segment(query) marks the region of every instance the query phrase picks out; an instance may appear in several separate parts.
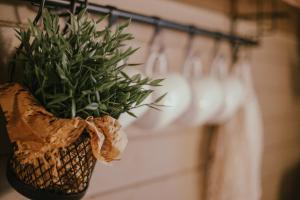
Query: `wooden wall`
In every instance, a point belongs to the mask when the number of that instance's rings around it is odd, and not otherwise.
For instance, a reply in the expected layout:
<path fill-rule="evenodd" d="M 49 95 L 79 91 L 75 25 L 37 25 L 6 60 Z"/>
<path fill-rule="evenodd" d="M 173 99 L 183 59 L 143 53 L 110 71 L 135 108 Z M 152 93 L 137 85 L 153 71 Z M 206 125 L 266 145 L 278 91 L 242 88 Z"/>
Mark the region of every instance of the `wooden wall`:
<path fill-rule="evenodd" d="M 148 132 L 132 127 L 126 130 L 129 136 L 129 143 L 122 160 L 110 166 L 97 165 L 85 200 L 133 200 L 148 199 L 197 200 L 202 199 L 205 174 L 206 159 L 205 154 L 207 147 L 207 134 L 202 127 L 189 128 L 173 126 L 162 132 Z M 255 84 L 263 112 L 265 135 L 263 170 L 263 200 L 273 200 L 278 199 L 282 177 L 290 168 L 296 166 L 300 158 L 300 135 L 298 131 L 300 127 L 298 121 L 300 117 L 299 91 L 296 78 L 300 75 L 299 64 L 297 57 L 297 43 L 294 35 L 278 32 L 273 35 L 264 39 L 259 47 L 253 50 L 252 62 Z M 223 14 L 170 1 L 122 0 L 91 0 L 91 2 L 114 5 L 118 7 L 151 15 L 156 15 L 181 22 L 191 23 L 213 29 L 227 31 L 230 23 Z M 7 60 L 8 54 L 18 43 L 14 38 L 14 33 L 11 27 L 18 23 L 26 23 L 26 18 L 34 16 L 34 12 L 26 6 L 13 2 L 0 1 L 0 22 L 1 56 L 1 79 L 2 83 L 6 78 L 4 64 Z M 163 36 L 167 51 L 171 71 L 178 71 L 184 59 L 184 50 L 187 39 L 186 34 L 170 31 L 164 31 Z M 141 50 L 131 59 L 138 62 L 144 62 L 147 46 L 153 30 L 150 26 L 132 24 L 129 31 L 137 37 L 132 46 L 141 46 Z M 0 199 L 7 200 L 14 199 L 19 200 L 24 199 L 9 187 L 4 177 L 4 167 L 2 163 L 0 174 Z M 213 42 L 205 38 L 199 38 L 196 42 L 195 47 L 200 49 L 205 63 L 207 64 Z M 7 146 L 4 137 L 3 123 L 1 125 L 1 161 L 6 159 Z M 223 44 L 222 48 L 226 51 L 227 45 Z M 248 29 L 248 25 L 242 25 Z"/>
<path fill-rule="evenodd" d="M 254 69 L 255 78 L 257 85 L 257 90 L 262 107 L 263 116 L 265 128 L 265 147 L 263 173 L 264 199 L 276 199 L 280 189 L 283 174 L 295 167 L 299 167 L 300 152 L 299 115 L 299 83 L 296 81 L 299 76 L 299 61 L 296 57 L 297 44 L 295 40 L 286 35 L 281 35 L 279 33 L 271 37 L 265 39 L 262 48 L 257 50 L 254 54 L 258 64 Z M 264 48 L 269 50 L 263 51 Z M 264 58 L 270 58 L 267 60 Z"/>

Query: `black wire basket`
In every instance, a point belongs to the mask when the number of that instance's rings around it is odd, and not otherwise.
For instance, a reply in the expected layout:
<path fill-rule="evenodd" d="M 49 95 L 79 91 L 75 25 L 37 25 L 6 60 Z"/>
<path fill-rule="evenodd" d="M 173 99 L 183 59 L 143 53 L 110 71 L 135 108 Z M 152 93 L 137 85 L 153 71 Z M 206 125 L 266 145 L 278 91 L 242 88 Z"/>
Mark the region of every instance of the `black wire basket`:
<path fill-rule="evenodd" d="M 65 148 L 61 148 L 59 151 L 59 157 L 62 164 L 58 167 L 52 164 L 50 167 L 46 167 L 44 163 L 39 159 L 35 160 L 37 164 L 21 164 L 14 153 L 8 162 L 7 171 L 8 182 L 21 194 L 28 198 L 37 200 L 41 199 L 46 200 L 74 200 L 81 199 L 84 195 L 87 189 L 96 161 L 96 159 L 93 155 L 89 135 L 85 132 L 72 144 Z M 57 176 L 53 177 L 51 171 L 54 167 L 57 172 Z M 17 145 L 14 144 L 14 152 L 17 150 Z"/>

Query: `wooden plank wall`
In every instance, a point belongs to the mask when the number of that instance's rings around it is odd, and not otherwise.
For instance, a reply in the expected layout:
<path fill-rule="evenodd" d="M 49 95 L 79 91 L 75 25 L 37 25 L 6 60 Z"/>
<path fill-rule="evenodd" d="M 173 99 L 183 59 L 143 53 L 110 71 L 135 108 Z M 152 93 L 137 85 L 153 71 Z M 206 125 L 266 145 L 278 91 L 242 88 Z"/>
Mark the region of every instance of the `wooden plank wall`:
<path fill-rule="evenodd" d="M 286 35 L 284 36 L 279 33 L 264 40 L 263 48 L 259 49 L 254 53 L 254 57 L 259 61 L 259 66 L 254 68 L 255 79 L 257 84 L 257 90 L 262 107 L 265 130 L 265 147 L 263 170 L 264 199 L 276 199 L 279 192 L 280 182 L 282 179 L 282 175 L 292 168 L 298 165 L 300 157 L 300 148 L 299 143 L 300 139 L 299 128 L 299 83 L 293 79 L 299 77 L 299 72 L 296 71 L 299 66 L 296 53 L 297 45 L 295 40 Z M 263 51 L 264 48 L 269 51 Z M 265 58 L 269 58 L 266 62 Z"/>
<path fill-rule="evenodd" d="M 190 128 L 173 126 L 162 132 L 148 132 L 132 127 L 126 130 L 129 136 L 129 143 L 122 160 L 109 167 L 97 164 L 87 195 L 84 199 L 91 200 L 149 200 L 155 199 L 190 200 L 197 200 L 202 199 L 202 189 L 204 185 L 203 179 L 205 174 L 204 167 L 206 163 L 205 155 L 206 145 L 206 134 L 201 127 Z M 255 84 L 262 108 L 265 132 L 265 138 L 263 170 L 263 200 L 277 200 L 282 175 L 291 167 L 297 164 L 300 158 L 299 131 L 300 108 L 298 97 L 292 80 L 299 75 L 297 68 L 297 45 L 295 36 L 279 32 L 272 36 L 264 39 L 260 47 L 254 50 L 252 58 Z M 213 29 L 227 31 L 229 26 L 228 20 L 221 14 L 174 2 L 158 0 L 154 1 L 138 0 L 91 0 L 91 2 L 114 5 L 118 7 L 151 15 L 156 15 L 181 22 L 187 22 Z M 34 16 L 34 12 L 25 6 L 14 2 L 0 1 L 0 34 L 2 38 L 1 51 L 4 56 L 1 60 L 4 64 L 10 51 L 18 44 L 14 38 L 14 32 L 10 26 L 16 23 L 26 23 L 26 18 Z M 170 31 L 163 31 L 163 36 L 167 51 L 168 58 L 171 71 L 178 71 L 184 59 L 184 50 L 187 39 L 186 34 Z M 153 29 L 147 25 L 133 24 L 129 30 L 137 37 L 132 46 L 141 46 L 141 50 L 131 59 L 137 62 L 144 62 L 147 46 Z M 7 200 L 14 199 L 19 200 L 25 199 L 9 188 L 3 175 L 4 165 L 1 165 L 0 179 L 0 199 Z M 195 43 L 195 47 L 200 49 L 205 63 L 208 63 L 213 41 L 200 37 Z M 3 137 L 5 133 L 1 131 L 1 160 L 5 160 L 5 145 Z M 1 82 L 7 78 L 2 71 L 6 70 L 2 66 L 1 73 Z M 221 45 L 224 50 L 228 49 L 225 43 Z"/>

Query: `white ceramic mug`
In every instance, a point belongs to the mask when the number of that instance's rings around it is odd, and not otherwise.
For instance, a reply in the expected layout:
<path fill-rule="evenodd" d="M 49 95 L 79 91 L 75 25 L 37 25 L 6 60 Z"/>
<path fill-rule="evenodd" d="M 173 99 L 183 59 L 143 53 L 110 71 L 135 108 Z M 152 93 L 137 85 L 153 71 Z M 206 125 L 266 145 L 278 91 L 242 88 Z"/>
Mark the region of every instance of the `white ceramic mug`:
<path fill-rule="evenodd" d="M 218 124 L 223 123 L 230 119 L 236 113 L 243 103 L 245 99 L 246 94 L 245 91 L 245 87 L 238 73 L 239 63 L 238 63 L 234 66 L 234 70 L 230 73 L 229 71 L 229 67 L 223 56 L 219 57 L 215 59 L 219 59 L 214 63 L 214 67 L 218 70 L 215 72 L 220 79 L 221 80 L 224 93 L 224 106 L 221 112 L 216 115 L 211 121 L 210 119 L 210 123 L 214 124 Z"/>
<path fill-rule="evenodd" d="M 183 114 L 183 115 L 179 117 L 177 121 L 191 126 L 195 126 L 204 124 L 217 114 L 221 108 L 223 104 L 223 94 L 222 87 L 218 79 L 210 75 L 204 75 L 202 71 L 202 62 L 199 56 L 189 54 L 187 58 L 183 67 L 183 73 L 185 77 L 189 80 L 190 87 L 192 92 L 192 99 L 190 104 L 187 110 Z"/>
<path fill-rule="evenodd" d="M 153 51 L 150 55 L 146 63 L 145 69 L 146 75 L 151 77 L 155 79 L 158 78 L 162 78 L 166 79 L 162 82 L 162 86 L 153 88 L 154 91 L 152 95 L 152 99 L 153 101 L 162 95 L 167 94 L 158 104 L 164 105 L 158 110 L 150 109 L 136 122 L 137 126 L 144 129 L 155 130 L 155 131 L 160 130 L 166 127 L 171 124 L 174 120 L 186 110 L 189 104 L 191 98 L 191 94 L 190 89 L 186 80 L 180 74 L 172 73 L 168 73 L 167 59 L 162 48 L 158 51 Z M 155 72 L 155 67 L 158 67 L 157 72 Z"/>

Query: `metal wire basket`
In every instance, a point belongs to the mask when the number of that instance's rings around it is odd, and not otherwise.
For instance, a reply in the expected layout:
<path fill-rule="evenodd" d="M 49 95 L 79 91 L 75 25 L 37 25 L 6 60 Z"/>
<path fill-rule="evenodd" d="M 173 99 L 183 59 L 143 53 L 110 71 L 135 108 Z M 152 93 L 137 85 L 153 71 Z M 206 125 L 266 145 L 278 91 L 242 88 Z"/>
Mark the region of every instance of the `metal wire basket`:
<path fill-rule="evenodd" d="M 96 161 L 96 160 L 92 153 L 92 149 L 90 143 L 90 138 L 87 133 L 83 133 L 74 143 L 67 147 L 59 150 L 59 155 L 61 163 L 60 167 L 54 166 L 46 167 L 40 159 L 37 159 L 37 165 L 27 164 L 21 164 L 14 153 L 8 163 L 7 170 L 7 177 L 10 184 L 19 192 L 23 195 L 31 199 L 57 199 L 72 200 L 81 199 L 84 195 L 88 186 Z M 56 167 L 57 175 L 56 177 L 51 176 L 51 170 Z M 16 151 L 18 146 L 14 145 L 14 152 Z"/>

